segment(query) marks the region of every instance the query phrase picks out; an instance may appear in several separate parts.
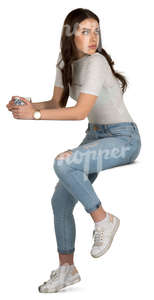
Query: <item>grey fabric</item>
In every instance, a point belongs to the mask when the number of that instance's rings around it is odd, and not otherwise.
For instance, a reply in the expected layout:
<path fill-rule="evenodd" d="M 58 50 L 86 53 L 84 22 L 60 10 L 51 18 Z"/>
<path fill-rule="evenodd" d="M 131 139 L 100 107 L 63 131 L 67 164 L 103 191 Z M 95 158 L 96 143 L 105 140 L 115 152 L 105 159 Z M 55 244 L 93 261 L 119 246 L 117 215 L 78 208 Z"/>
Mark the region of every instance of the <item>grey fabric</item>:
<path fill-rule="evenodd" d="M 81 92 L 82 93 L 96 95 L 97 99 L 88 116 L 89 123 L 107 124 L 111 123 L 128 122 L 134 122 L 126 107 L 124 102 L 119 80 L 114 76 L 106 58 L 100 53 L 97 52 L 91 55 L 86 54 L 81 58 L 76 60 L 72 64 L 72 85 L 69 84 L 69 96 L 77 102 Z M 56 86 L 63 87 L 62 74 L 60 69 L 56 66 L 56 76 L 54 85 Z M 61 60 L 61 52 L 59 52 L 57 63 Z M 60 68 L 63 68 L 64 64 L 63 59 L 60 64 Z"/>

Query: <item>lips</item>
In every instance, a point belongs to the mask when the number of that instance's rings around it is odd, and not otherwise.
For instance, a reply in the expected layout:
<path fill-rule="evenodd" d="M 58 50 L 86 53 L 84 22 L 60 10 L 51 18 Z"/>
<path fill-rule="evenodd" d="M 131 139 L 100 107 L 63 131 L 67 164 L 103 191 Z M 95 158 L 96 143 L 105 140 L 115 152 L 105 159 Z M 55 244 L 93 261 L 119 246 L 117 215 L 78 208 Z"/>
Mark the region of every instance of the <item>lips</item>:
<path fill-rule="evenodd" d="M 88 46 L 90 47 L 96 47 L 96 44 L 92 45 Z"/>

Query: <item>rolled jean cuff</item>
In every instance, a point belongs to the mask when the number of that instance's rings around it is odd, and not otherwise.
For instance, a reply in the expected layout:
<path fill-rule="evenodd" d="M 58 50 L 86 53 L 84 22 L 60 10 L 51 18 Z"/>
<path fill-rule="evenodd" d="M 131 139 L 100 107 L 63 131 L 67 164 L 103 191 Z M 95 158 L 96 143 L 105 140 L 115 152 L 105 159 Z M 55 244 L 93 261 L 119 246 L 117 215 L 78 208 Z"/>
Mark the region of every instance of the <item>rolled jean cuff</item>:
<path fill-rule="evenodd" d="M 74 252 L 75 250 L 75 248 L 67 250 L 62 250 L 61 248 L 61 251 L 58 247 L 57 249 L 60 254 L 69 254 Z"/>
<path fill-rule="evenodd" d="M 85 207 L 85 209 L 88 213 L 92 213 L 91 212 L 96 210 L 96 209 L 100 207 L 101 203 L 100 200 L 97 205 L 96 205 L 92 208 L 86 209 Z"/>

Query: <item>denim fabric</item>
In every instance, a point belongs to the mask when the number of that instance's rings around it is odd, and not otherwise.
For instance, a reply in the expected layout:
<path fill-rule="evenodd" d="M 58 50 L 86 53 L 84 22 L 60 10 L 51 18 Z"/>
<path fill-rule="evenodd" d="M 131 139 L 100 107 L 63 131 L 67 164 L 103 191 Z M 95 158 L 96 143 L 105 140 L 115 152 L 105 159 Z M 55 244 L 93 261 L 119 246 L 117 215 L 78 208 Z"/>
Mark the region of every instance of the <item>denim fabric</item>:
<path fill-rule="evenodd" d="M 74 252 L 75 248 L 75 238 L 76 232 L 73 211 L 75 205 L 79 200 L 87 213 L 90 213 L 98 208 L 102 204 L 96 193 L 92 185 L 92 184 L 97 177 L 100 171 L 122 165 L 132 163 L 139 155 L 141 147 L 141 140 L 138 128 L 135 122 L 120 122 L 122 123 L 106 124 L 98 124 L 88 123 L 88 127 L 86 131 L 86 136 L 78 147 L 71 149 L 72 153 L 66 158 L 55 158 L 53 166 L 59 180 L 55 188 L 55 190 L 51 200 L 54 216 L 54 222 L 57 245 L 58 252 L 65 254 Z"/>

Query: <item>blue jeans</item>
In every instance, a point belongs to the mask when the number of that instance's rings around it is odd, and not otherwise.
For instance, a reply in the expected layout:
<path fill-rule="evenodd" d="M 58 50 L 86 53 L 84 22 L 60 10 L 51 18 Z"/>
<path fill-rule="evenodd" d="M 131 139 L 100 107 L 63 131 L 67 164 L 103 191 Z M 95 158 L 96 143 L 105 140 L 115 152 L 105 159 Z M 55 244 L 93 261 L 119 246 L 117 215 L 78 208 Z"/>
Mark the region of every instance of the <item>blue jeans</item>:
<path fill-rule="evenodd" d="M 55 190 L 51 200 L 54 217 L 54 223 L 58 252 L 62 254 L 68 254 L 74 252 L 75 248 L 75 238 L 76 234 L 75 223 L 73 215 L 73 210 L 75 205 L 79 200 L 83 206 L 86 212 L 90 213 L 98 208 L 102 204 L 96 193 L 92 185 L 92 184 L 97 177 L 99 172 L 103 170 L 131 163 L 136 159 L 139 154 L 141 146 L 141 140 L 139 131 L 135 122 L 121 122 L 121 123 L 111 124 L 98 124 L 88 123 L 88 127 L 86 131 L 86 136 L 78 147 L 71 149 L 72 153 L 66 158 L 55 158 L 53 167 L 59 180 L 55 188 Z"/>

